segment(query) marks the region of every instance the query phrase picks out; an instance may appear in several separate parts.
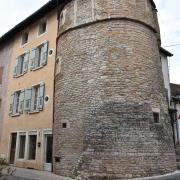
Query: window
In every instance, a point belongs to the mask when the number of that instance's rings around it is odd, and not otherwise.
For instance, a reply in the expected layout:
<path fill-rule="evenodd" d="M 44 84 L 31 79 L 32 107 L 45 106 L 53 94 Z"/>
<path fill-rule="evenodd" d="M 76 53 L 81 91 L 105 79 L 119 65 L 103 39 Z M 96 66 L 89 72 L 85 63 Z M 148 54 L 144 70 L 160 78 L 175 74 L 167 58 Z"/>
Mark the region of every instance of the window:
<path fill-rule="evenodd" d="M 47 21 L 46 20 L 41 22 L 40 22 L 39 26 L 38 35 L 44 34 L 46 32 L 47 28 Z"/>
<path fill-rule="evenodd" d="M 29 151 L 28 155 L 28 159 L 31 160 L 35 160 L 36 158 L 36 147 L 37 139 L 37 135 L 29 135 L 29 149 L 28 153 Z"/>
<path fill-rule="evenodd" d="M 65 23 L 66 10 L 65 10 L 61 12 L 59 22 L 60 20 L 59 24 L 59 27 L 62 27 Z"/>
<path fill-rule="evenodd" d="M 2 84 L 2 80 L 3 72 L 3 67 L 0 67 L 0 84 Z"/>
<path fill-rule="evenodd" d="M 26 54 L 23 54 L 17 57 L 16 60 L 16 65 L 14 69 L 14 77 L 16 77 L 24 74 L 28 71 L 29 57 L 29 53 L 24 53 Z"/>
<path fill-rule="evenodd" d="M 26 108 L 25 106 L 26 112 L 38 112 L 43 110 L 44 100 L 44 95 L 45 87 L 44 83 L 41 83 L 37 85 L 30 88 L 26 89 L 25 95 L 26 99 Z"/>
<path fill-rule="evenodd" d="M 24 159 L 25 157 L 25 147 L 26 139 L 26 135 L 20 135 L 19 138 L 19 159 Z"/>
<path fill-rule="evenodd" d="M 40 85 L 36 86 L 32 89 L 34 89 L 34 93 L 33 93 L 34 95 L 33 100 L 33 104 L 32 102 L 33 107 L 33 109 L 32 107 L 33 111 L 38 111 L 38 100 L 39 88 L 40 90 L 39 86 Z"/>
<path fill-rule="evenodd" d="M 32 51 L 31 67 L 31 70 L 33 70 L 46 65 L 47 61 L 48 47 L 48 43 L 47 41 L 43 43 L 37 47 L 33 48 Z"/>
<path fill-rule="evenodd" d="M 67 128 L 67 123 L 62 123 L 62 128 Z"/>
<path fill-rule="evenodd" d="M 160 121 L 160 114 L 157 112 L 153 112 L 154 123 L 159 123 Z"/>
<path fill-rule="evenodd" d="M 1 110 L 2 101 L 0 98 L 0 108 Z"/>
<path fill-rule="evenodd" d="M 21 92 L 19 91 L 18 90 L 15 94 L 15 106 L 14 107 L 15 113 L 16 115 L 19 111 L 20 97 Z"/>
<path fill-rule="evenodd" d="M 10 110 L 9 114 L 13 116 L 14 115 L 18 114 L 22 114 L 23 112 L 24 95 L 24 90 L 19 90 L 21 91 L 16 91 L 11 94 L 10 101 Z"/>
<path fill-rule="evenodd" d="M 23 45 L 27 43 L 28 41 L 28 33 L 23 33 L 22 36 L 21 45 Z"/>

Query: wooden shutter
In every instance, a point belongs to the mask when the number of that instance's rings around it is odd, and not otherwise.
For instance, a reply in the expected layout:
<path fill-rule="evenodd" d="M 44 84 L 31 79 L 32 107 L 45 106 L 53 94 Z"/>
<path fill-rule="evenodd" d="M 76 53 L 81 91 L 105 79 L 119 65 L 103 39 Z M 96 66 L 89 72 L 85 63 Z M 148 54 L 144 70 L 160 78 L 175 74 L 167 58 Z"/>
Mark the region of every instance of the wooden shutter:
<path fill-rule="evenodd" d="M 35 68 L 36 54 L 36 48 L 34 48 L 32 49 L 31 60 L 31 69 L 30 67 L 31 70 Z"/>
<path fill-rule="evenodd" d="M 22 60 L 20 56 L 19 55 L 18 59 L 16 73 L 17 71 L 17 75 L 18 77 L 21 73 L 21 62 Z"/>
<path fill-rule="evenodd" d="M 22 114 L 23 113 L 24 101 L 24 90 L 21 90 L 19 99 L 19 103 L 18 112 Z"/>
<path fill-rule="evenodd" d="M 14 105 L 14 101 L 15 93 L 12 93 L 10 97 L 10 106 L 9 115 L 12 115 L 13 113 Z"/>
<path fill-rule="evenodd" d="M 38 98 L 38 108 L 41 112 L 43 110 L 44 100 L 45 84 L 44 83 L 40 83 L 39 91 Z"/>
<path fill-rule="evenodd" d="M 45 66 L 47 63 L 48 47 L 48 41 L 44 42 L 42 50 L 40 57 L 40 60 L 41 66 Z"/>
<path fill-rule="evenodd" d="M 26 112 L 30 112 L 31 108 L 31 102 L 32 92 L 32 88 L 27 88 L 25 92 L 25 110 Z"/>
<path fill-rule="evenodd" d="M 19 59 L 17 57 L 16 60 L 16 64 L 14 68 L 13 77 L 16 77 L 17 75 L 17 68 Z"/>
<path fill-rule="evenodd" d="M 23 67 L 23 71 L 24 73 L 28 72 L 29 58 L 29 52 L 25 54 L 24 58 Z"/>

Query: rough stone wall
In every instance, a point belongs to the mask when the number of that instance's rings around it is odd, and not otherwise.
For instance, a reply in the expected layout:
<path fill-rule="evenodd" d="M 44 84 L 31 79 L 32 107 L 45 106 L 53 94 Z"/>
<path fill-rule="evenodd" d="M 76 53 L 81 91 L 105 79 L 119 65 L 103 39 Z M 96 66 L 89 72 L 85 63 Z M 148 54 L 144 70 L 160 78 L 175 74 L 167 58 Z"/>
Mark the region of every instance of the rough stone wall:
<path fill-rule="evenodd" d="M 156 27 L 152 14 L 150 1 L 115 1 L 83 0 L 78 0 L 71 2 L 64 7 L 65 23 L 60 27 L 57 51 L 57 55 L 60 61 L 57 65 L 55 84 L 54 156 L 60 158 L 60 162 L 54 161 L 54 172 L 61 175 L 68 176 L 75 176 L 95 180 L 114 179 L 130 177 L 141 177 L 162 174 L 174 171 L 176 167 L 174 150 L 170 122 L 164 88 L 160 59 L 157 35 L 153 29 Z M 153 108 L 160 109 L 160 123 L 155 124 L 153 120 Z M 136 17 L 136 21 L 131 19 L 123 18 L 126 13 L 133 18 Z M 64 121 L 68 125 L 66 129 L 62 128 Z M 128 5 L 131 2 L 135 10 Z M 95 22 L 89 24 L 90 19 Z"/>
<path fill-rule="evenodd" d="M 12 51 L 12 44 L 14 43 L 10 42 L 12 43 L 8 43 L 6 44 L 0 45 L 0 67 L 4 68 L 3 69 L 2 78 L 2 84 L 0 86 L 0 97 L 1 101 L 0 116 L 0 139 L 1 141 L 2 130 L 2 126 L 4 114 L 5 108 L 5 99 L 7 91 L 8 82 L 9 68 L 11 59 Z"/>

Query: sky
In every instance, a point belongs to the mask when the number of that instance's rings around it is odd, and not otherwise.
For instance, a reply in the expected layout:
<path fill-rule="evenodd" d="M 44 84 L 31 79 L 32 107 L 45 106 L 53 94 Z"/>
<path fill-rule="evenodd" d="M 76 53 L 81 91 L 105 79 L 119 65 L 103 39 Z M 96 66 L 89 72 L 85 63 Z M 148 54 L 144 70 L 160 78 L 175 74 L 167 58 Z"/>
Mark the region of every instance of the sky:
<path fill-rule="evenodd" d="M 173 57 L 169 59 L 170 71 L 170 79 L 172 83 L 175 83 L 180 84 L 180 0 L 154 0 L 157 6 L 158 12 L 159 21 L 160 25 L 162 41 L 162 47 L 163 47 L 169 51 L 175 55 Z M 49 1 L 47 0 L 0 0 L 0 36 L 1 36 L 17 24 L 30 15 L 40 7 L 47 2 Z"/>

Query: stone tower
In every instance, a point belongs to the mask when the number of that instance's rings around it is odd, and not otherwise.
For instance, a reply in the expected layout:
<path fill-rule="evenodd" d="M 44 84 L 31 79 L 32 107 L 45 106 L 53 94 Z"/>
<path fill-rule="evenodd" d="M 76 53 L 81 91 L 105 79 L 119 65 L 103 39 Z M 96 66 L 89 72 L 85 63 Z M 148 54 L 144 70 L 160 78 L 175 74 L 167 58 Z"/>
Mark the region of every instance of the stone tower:
<path fill-rule="evenodd" d="M 176 169 L 174 148 L 173 144 L 171 128 L 162 74 L 159 50 L 160 44 L 160 38 L 156 7 L 153 1 L 149 0 L 70 0 L 68 1 L 60 1 L 59 10 L 59 30 L 57 44 L 57 56 L 55 86 L 54 142 L 54 172 L 64 176 L 78 177 L 89 180 L 106 180 L 149 176 L 163 174 L 171 172 Z"/>

